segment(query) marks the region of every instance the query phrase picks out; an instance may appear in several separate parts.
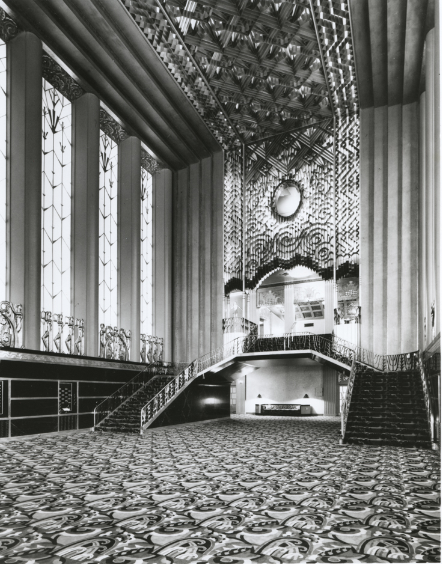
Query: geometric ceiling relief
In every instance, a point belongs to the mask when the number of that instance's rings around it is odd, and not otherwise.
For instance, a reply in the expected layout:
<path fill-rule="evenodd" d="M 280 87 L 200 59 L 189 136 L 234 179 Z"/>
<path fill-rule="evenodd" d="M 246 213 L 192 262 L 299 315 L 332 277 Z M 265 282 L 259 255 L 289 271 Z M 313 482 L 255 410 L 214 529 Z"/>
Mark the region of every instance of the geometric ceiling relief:
<path fill-rule="evenodd" d="M 308 0 L 297 2 L 285 2 L 221 0 L 167 0 L 164 5 L 173 24 L 179 31 L 184 42 L 230 119 L 234 124 L 243 141 L 251 141 L 303 125 L 313 118 L 319 119 L 331 116 L 327 86 L 323 72 L 318 42 Z"/>
<path fill-rule="evenodd" d="M 241 143 L 254 141 L 335 115 L 341 117 L 358 111 L 358 100 L 348 4 L 348 0 L 301 0 L 295 1 L 253 0 L 121 0 L 150 43 L 212 132 L 226 150 Z"/>
<path fill-rule="evenodd" d="M 354 57 L 348 4 L 348 0 L 312 0 L 313 14 L 317 28 L 327 74 L 327 79 L 336 116 L 341 117 L 359 112 L 359 103 L 358 99 Z"/>

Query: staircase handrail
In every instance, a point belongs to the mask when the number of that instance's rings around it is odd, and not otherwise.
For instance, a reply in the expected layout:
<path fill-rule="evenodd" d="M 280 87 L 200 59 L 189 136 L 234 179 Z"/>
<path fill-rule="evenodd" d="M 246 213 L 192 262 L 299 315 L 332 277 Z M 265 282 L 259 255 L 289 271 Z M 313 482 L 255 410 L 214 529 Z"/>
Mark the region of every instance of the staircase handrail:
<path fill-rule="evenodd" d="M 345 438 L 346 427 L 352 394 L 355 379 L 357 363 L 356 359 L 353 359 L 348 382 L 345 398 L 341 407 L 341 442 L 343 442 Z"/>
<path fill-rule="evenodd" d="M 186 368 L 155 395 L 146 405 L 141 408 L 140 419 L 140 433 L 142 433 L 144 425 L 153 419 L 167 403 L 170 399 L 197 377 L 200 373 L 230 357 L 246 352 L 258 336 L 249 334 L 244 337 L 239 337 L 231 341 L 223 346 L 200 357 L 191 362 Z"/>
<path fill-rule="evenodd" d="M 385 355 L 377 354 L 360 346 L 333 335 L 332 341 L 343 345 L 354 350 L 357 361 L 361 363 L 381 371 L 389 372 L 390 371 L 405 371 L 418 369 L 418 361 L 419 351 L 415 351 L 408 353 L 401 353 L 390 355 Z"/>
<path fill-rule="evenodd" d="M 154 377 L 158 374 L 158 369 L 160 374 L 162 369 L 166 370 L 172 368 L 177 369 L 181 371 L 183 367 L 187 365 L 186 363 L 168 362 L 160 362 L 154 361 L 139 371 L 136 375 L 101 402 L 94 407 L 94 428 L 147 383 L 146 376 L 148 374 Z M 152 379 L 150 377 L 148 381 Z"/>
<path fill-rule="evenodd" d="M 430 430 L 430 434 L 431 442 L 434 448 L 437 443 L 437 413 L 434 408 L 431 381 L 428 377 L 422 353 L 419 351 L 418 361 L 419 363 L 419 371 L 423 387 L 424 398 Z"/>

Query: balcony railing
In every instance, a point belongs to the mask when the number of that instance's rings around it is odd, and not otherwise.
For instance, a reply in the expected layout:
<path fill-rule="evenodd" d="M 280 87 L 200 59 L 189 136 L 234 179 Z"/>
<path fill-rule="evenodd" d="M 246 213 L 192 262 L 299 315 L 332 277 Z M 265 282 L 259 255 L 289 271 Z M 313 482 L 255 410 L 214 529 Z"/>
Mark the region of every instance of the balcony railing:
<path fill-rule="evenodd" d="M 222 320 L 223 333 L 233 333 L 254 334 L 256 335 L 258 331 L 258 326 L 253 322 L 247 319 L 239 317 L 230 317 Z"/>
<path fill-rule="evenodd" d="M 85 330 L 84 325 L 84 320 L 75 318 L 71 316 L 67 316 L 64 318 L 63 314 L 54 314 L 49 311 L 41 311 L 41 347 L 44 352 L 51 352 L 72 355 L 84 355 Z"/>
<path fill-rule="evenodd" d="M 163 338 L 142 334 L 140 336 L 140 358 L 141 362 L 150 364 L 156 362 L 162 362 L 163 360 L 164 342 Z"/>

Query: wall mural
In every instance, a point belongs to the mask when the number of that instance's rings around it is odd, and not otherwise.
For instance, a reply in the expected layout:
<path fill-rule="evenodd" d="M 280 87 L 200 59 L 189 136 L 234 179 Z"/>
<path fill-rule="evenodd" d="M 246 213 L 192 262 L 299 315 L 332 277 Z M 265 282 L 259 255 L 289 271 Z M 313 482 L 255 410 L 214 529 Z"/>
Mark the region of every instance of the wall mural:
<path fill-rule="evenodd" d="M 278 268 L 288 269 L 298 265 L 309 267 L 325 279 L 333 278 L 334 226 L 334 206 L 336 215 L 336 236 L 337 278 L 358 273 L 359 243 L 359 118 L 355 115 L 337 120 L 336 147 L 337 178 L 335 200 L 333 200 L 333 121 L 326 120 L 314 126 L 275 136 L 262 142 L 246 146 L 246 255 L 245 260 L 247 288 L 255 288 L 266 275 Z M 242 290 L 242 151 L 236 150 L 226 153 L 225 176 L 225 290 L 228 294 L 233 289 Z M 301 196 L 299 206 L 291 217 L 287 218 L 275 213 L 275 194 L 283 182 L 296 183 Z"/>

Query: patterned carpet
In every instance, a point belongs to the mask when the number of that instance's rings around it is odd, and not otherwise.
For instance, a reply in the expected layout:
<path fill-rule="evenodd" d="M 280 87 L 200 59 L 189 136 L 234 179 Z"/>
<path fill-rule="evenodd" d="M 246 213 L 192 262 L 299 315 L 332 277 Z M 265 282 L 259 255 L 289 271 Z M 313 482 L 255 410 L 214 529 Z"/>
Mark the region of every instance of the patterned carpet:
<path fill-rule="evenodd" d="M 156 429 L 142 437 L 134 435 L 81 433 L 72 435 L 40 437 L 0 443 L 1 518 L 0 523 L 0 564 L 66 564 L 98 562 L 116 564 L 198 564 L 265 564 L 311 562 L 439 562 L 439 454 L 428 450 L 395 447 L 339 446 L 339 419 L 330 417 L 307 418 L 234 416 L 229 420 Z"/>

